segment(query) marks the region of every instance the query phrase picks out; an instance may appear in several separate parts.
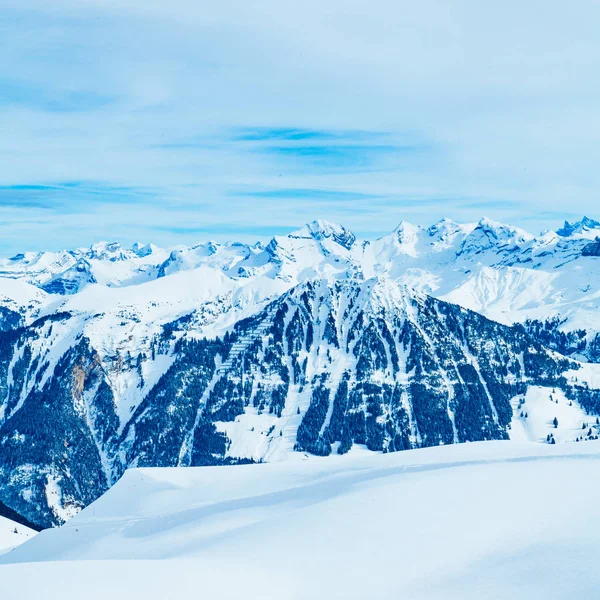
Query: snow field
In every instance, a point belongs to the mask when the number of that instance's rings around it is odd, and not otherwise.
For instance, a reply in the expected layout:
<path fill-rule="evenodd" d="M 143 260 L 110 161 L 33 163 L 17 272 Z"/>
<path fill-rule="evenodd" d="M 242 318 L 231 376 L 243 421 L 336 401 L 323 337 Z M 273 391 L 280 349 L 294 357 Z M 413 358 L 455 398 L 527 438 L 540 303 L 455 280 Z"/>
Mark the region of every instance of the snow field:
<path fill-rule="evenodd" d="M 354 451 L 343 457 L 302 459 L 301 454 L 286 462 L 232 467 L 132 470 L 104 496 L 61 528 L 44 532 L 0 559 L 0 593 L 5 597 L 79 599 L 83 591 L 89 599 L 145 597 L 151 599 L 184 597 L 310 599 L 392 597 L 416 600 L 524 599 L 595 597 L 600 581 L 597 523 L 600 516 L 600 487 L 592 475 L 600 466 L 600 442 L 555 445 L 483 442 L 379 455 Z"/>

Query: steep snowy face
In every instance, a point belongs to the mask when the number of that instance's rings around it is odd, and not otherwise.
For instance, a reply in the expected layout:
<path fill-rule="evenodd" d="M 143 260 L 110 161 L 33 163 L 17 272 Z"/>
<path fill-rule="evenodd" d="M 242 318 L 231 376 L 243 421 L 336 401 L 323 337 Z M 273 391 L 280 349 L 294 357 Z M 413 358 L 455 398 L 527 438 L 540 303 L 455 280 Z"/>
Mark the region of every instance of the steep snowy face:
<path fill-rule="evenodd" d="M 54 276 L 39 287 L 50 294 L 68 295 L 77 293 L 87 285 L 91 283 L 98 283 L 93 273 L 90 262 L 86 258 L 81 257 L 70 267 Z"/>
<path fill-rule="evenodd" d="M 440 298 L 451 301 L 506 323 L 522 322 L 528 319 L 545 321 L 559 317 L 563 331 L 586 329 L 589 342 L 593 342 L 600 329 L 599 323 L 600 272 L 597 258 L 600 254 L 600 242 L 595 238 L 577 233 L 567 236 L 551 232 L 535 237 L 519 229 L 483 219 L 476 225 L 457 225 L 446 219 L 425 230 L 403 224 L 399 236 L 395 233 L 376 241 L 363 244 L 363 253 L 360 259 L 363 275 L 370 276 L 380 274 Z M 590 219 L 583 222 L 590 228 Z"/>
<path fill-rule="evenodd" d="M 377 240 L 366 244 L 368 249 L 367 254 L 373 256 L 372 261 L 376 264 L 382 263 L 397 256 L 406 256 L 414 258 L 418 257 L 420 253 L 418 247 L 424 232 L 423 228 L 411 224 L 406 222 L 401 222 L 392 233 Z"/>
<path fill-rule="evenodd" d="M 443 219 L 426 229 L 428 238 L 426 241 L 432 252 L 439 252 L 448 250 L 454 248 L 459 241 L 461 242 L 476 226 L 472 224 L 459 224 L 447 218 Z"/>
<path fill-rule="evenodd" d="M 464 269 L 457 266 L 457 254 L 463 242 L 476 225 L 459 225 L 448 219 L 444 219 L 426 229 L 403 222 L 392 233 L 377 240 L 363 243 L 361 255 L 358 259 L 365 277 L 382 275 L 428 293 L 437 294 L 438 288 L 453 285 L 456 279 L 465 280 Z"/>
<path fill-rule="evenodd" d="M 308 279 L 320 276 L 352 277 L 360 270 L 359 263 L 353 253 L 356 239 L 353 233 L 339 225 L 323 221 L 315 221 L 286 236 L 275 236 L 265 248 L 239 263 L 228 272 L 233 276 L 248 278 L 264 276 L 283 281 L 290 287 Z"/>
<path fill-rule="evenodd" d="M 422 228 L 406 222 L 401 222 L 392 234 L 393 238 L 397 245 L 396 247 L 400 253 L 409 255 L 410 256 L 417 256 L 416 246 L 419 241 L 420 236 L 423 232 Z"/>
<path fill-rule="evenodd" d="M 88 258 L 94 260 L 108 260 L 112 262 L 127 260 L 133 257 L 133 251 L 123 249 L 118 242 L 100 242 L 92 245 L 87 253 Z"/>
<path fill-rule="evenodd" d="M 471 262 L 484 261 L 494 261 L 517 252 L 524 244 L 533 239 L 533 236 L 522 230 L 493 221 L 489 219 L 482 218 L 477 225 L 465 238 L 457 254 L 462 260 Z"/>
<path fill-rule="evenodd" d="M 312 238 L 318 241 L 322 242 L 329 239 L 346 249 L 349 250 L 356 240 L 354 234 L 342 226 L 337 224 L 322 220 L 316 220 L 306 225 L 298 231 L 289 234 L 289 237 L 304 239 Z"/>
<path fill-rule="evenodd" d="M 37 287 L 18 279 L 0 278 L 0 309 L 5 314 L 13 314 L 11 329 L 26 323 L 30 322 L 38 316 L 43 309 L 47 309 L 52 303 L 52 297 L 42 290 Z"/>
<path fill-rule="evenodd" d="M 156 312 L 149 321 L 130 315 L 130 322 L 143 329 L 128 329 L 127 320 L 119 343 L 111 347 L 99 331 L 122 327 L 108 320 L 129 310 L 117 300 L 127 289 L 107 289 L 103 302 L 108 308 L 106 315 L 91 315 L 76 308 L 84 293 L 70 297 L 71 310 L 54 313 L 20 329 L 0 333 L 0 489 L 2 502 L 41 526 L 64 521 L 111 486 L 127 467 L 224 464 L 282 458 L 294 450 L 323 455 L 346 452 L 356 444 L 380 452 L 474 440 L 506 439 L 513 414 L 511 400 L 532 385 L 555 387 L 593 413 L 600 403 L 597 389 L 584 386 L 578 363 L 547 350 L 522 327 L 506 327 L 460 307 L 442 302 L 387 279 L 349 280 L 314 279 L 277 294 L 261 311 L 239 319 L 243 312 L 217 310 L 217 320 L 237 315 L 223 336 L 215 336 L 215 323 L 207 326 L 193 310 L 162 324 Z M 223 275 L 222 285 L 233 281 Z M 145 285 L 160 285 L 161 279 Z"/>

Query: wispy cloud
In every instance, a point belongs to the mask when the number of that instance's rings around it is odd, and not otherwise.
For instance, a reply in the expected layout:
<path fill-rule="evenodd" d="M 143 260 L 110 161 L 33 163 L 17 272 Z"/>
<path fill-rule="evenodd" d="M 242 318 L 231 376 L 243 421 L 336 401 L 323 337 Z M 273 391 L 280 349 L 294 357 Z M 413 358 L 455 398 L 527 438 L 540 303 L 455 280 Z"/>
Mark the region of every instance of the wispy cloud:
<path fill-rule="evenodd" d="M 0 107 L 14 106 L 19 107 L 25 107 L 36 110 L 52 113 L 62 112 L 66 113 L 92 111 L 105 107 L 116 101 L 116 97 L 102 94 L 97 92 L 72 89 L 54 89 L 39 85 L 32 85 L 28 82 L 0 80 Z"/>
<path fill-rule="evenodd" d="M 318 188 L 281 188 L 277 189 L 259 190 L 261 189 L 242 189 L 228 192 L 228 196 L 267 199 L 288 199 L 312 201 L 333 200 L 346 202 L 351 201 L 357 201 L 361 202 L 374 198 L 373 194 L 362 193 L 353 191 L 322 189 Z"/>
<path fill-rule="evenodd" d="M 262 147 L 258 151 L 280 159 L 287 167 L 329 169 L 335 168 L 348 170 L 359 168 L 375 167 L 381 158 L 413 151 L 412 149 L 400 148 L 393 146 L 363 145 L 329 145 L 305 145 L 291 146 L 273 145 Z"/>
<path fill-rule="evenodd" d="M 71 211 L 76 204 L 83 203 L 93 210 L 95 204 L 125 202 L 129 204 L 142 204 L 157 196 L 156 192 L 147 189 L 125 186 L 116 186 L 91 182 L 62 182 L 54 184 L 42 185 L 21 184 L 0 186 L 0 209 L 4 207 L 19 208 L 30 207 L 50 209 L 61 211 Z"/>
<path fill-rule="evenodd" d="M 276 168 L 297 172 L 306 172 L 319 173 L 332 170 L 356 171 L 360 169 L 389 170 L 393 163 L 398 169 L 411 163 L 415 158 L 426 156 L 431 160 L 440 149 L 435 144 L 414 133 L 410 135 L 373 130 L 347 130 L 255 127 L 253 128 L 242 128 L 234 133 L 232 137 L 239 151 L 256 153 L 266 156 Z"/>
<path fill-rule="evenodd" d="M 289 127 L 264 127 L 245 127 L 237 128 L 232 135 L 232 139 L 236 141 L 257 142 L 276 142 L 329 141 L 360 140 L 369 141 L 375 138 L 389 135 L 384 132 L 353 130 L 344 130 L 340 131 L 321 129 L 308 129 Z"/>

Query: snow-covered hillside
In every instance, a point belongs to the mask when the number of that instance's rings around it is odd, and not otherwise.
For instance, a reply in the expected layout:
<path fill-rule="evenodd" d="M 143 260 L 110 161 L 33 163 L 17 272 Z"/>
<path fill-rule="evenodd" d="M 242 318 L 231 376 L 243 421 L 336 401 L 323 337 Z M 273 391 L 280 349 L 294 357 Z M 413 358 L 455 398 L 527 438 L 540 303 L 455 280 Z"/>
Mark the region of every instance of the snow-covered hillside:
<path fill-rule="evenodd" d="M 595 416 L 600 415 L 599 364 L 582 363 L 557 353 L 522 326 L 507 326 L 383 277 L 366 280 L 347 278 L 310 279 L 279 295 L 256 313 L 256 302 L 238 303 L 240 295 L 213 300 L 210 284 L 160 303 L 138 290 L 160 289 L 160 279 L 133 288 L 140 296 L 124 294 L 130 288 L 87 288 L 69 298 L 70 308 L 0 334 L 0 500 L 31 522 L 42 527 L 65 522 L 113 485 L 127 468 L 139 466 L 193 466 L 282 460 L 295 451 L 325 456 L 348 453 L 355 445 L 379 453 L 471 441 L 509 439 L 519 428 L 515 416 L 515 398 L 530 397 L 532 389 L 552 388 L 592 421 L 587 440 L 596 436 Z M 128 327 L 129 335 L 121 345 L 106 347 L 96 332 Z M 101 297 L 107 312 L 91 316 L 74 309 L 74 303 Z M 247 311 L 250 315 L 232 322 L 222 337 L 214 335 L 215 324 L 203 325 L 208 314 L 221 323 Z M 166 321 L 171 308 L 188 310 L 177 319 Z M 532 410 L 528 423 L 543 421 L 544 412 Z M 191 272 L 180 272 L 168 278 L 187 278 Z M 133 297 L 140 312 L 124 303 Z M 151 322 L 142 318 L 146 312 L 156 316 Z M 216 316 L 205 307 L 212 301 Z"/>
<path fill-rule="evenodd" d="M 600 223 L 587 218 L 539 236 L 485 218 L 474 224 L 458 224 L 446 219 L 426 228 L 402 222 L 393 232 L 377 240 L 360 240 L 343 226 L 317 220 L 266 244 L 210 243 L 167 249 L 137 243 L 130 248 L 103 242 L 87 248 L 58 252 L 25 253 L 0 261 L 0 501 L 34 523 L 43 526 L 64 522 L 116 482 L 127 467 L 216 464 L 278 460 L 297 450 L 323 455 L 346 452 L 358 444 L 379 452 L 458 442 L 509 438 L 555 442 L 594 439 L 600 406 L 600 240 Z M 561 403 L 552 414 L 544 397 L 551 395 Z M 557 431 L 548 431 L 548 421 L 559 420 Z M 531 409 L 522 418 L 523 398 Z"/>
<path fill-rule="evenodd" d="M 10 551 L 34 536 L 37 532 L 21 524 L 0 515 L 0 556 Z"/>
<path fill-rule="evenodd" d="M 550 445 L 485 442 L 378 455 L 355 450 L 342 457 L 319 458 L 296 455 L 294 460 L 262 465 L 185 469 L 139 469 L 129 471 L 109 492 L 60 529 L 47 530 L 0 559 L 0 597 L 57 600 L 106 600 L 184 598 L 197 596 L 218 599 L 261 598 L 283 600 L 406 598 L 413 600 L 469 600 L 510 598 L 516 600 L 566 600 L 596 597 L 600 582 L 597 524 L 600 517 L 600 487 L 593 482 L 600 465 L 600 443 Z"/>

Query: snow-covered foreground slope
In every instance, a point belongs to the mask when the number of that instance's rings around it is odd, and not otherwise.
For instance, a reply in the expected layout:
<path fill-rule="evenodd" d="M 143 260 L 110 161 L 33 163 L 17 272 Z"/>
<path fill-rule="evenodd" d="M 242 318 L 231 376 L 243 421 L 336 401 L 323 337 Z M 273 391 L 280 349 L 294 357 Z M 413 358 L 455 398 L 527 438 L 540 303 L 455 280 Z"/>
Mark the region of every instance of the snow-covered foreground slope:
<path fill-rule="evenodd" d="M 47 530 L 0 559 L 0 594 L 1 598 L 90 599 L 238 598 L 319 599 L 409 598 L 413 600 L 526 599 L 595 598 L 600 585 L 598 526 L 600 515 L 600 489 L 595 474 L 600 468 L 600 443 L 546 445 L 488 441 L 374 456 L 354 450 L 347 456 L 290 460 L 273 464 L 220 467 L 130 470 L 109 492 L 60 529 Z"/>
<path fill-rule="evenodd" d="M 15 522 L 5 517 L 0 516 L 0 555 L 5 553 L 23 543 L 35 535 L 37 535 L 35 531 L 25 526 Z"/>

